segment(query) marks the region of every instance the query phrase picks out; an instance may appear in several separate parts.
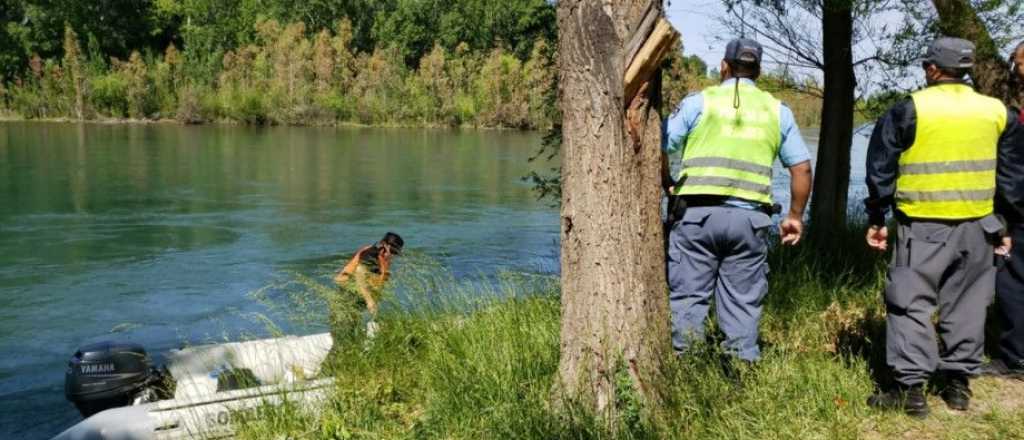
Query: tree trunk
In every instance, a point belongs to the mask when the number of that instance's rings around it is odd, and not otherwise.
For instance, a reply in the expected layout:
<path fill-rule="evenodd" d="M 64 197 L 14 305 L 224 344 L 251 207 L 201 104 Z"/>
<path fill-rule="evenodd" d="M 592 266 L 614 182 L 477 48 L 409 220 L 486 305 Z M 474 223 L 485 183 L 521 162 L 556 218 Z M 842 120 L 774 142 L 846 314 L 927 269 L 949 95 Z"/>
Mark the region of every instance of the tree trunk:
<path fill-rule="evenodd" d="M 657 398 L 660 362 L 669 342 L 665 265 L 660 209 L 661 198 L 660 177 L 660 72 L 655 72 L 654 79 L 637 97 L 635 106 L 638 141 L 631 139 L 627 129 L 624 96 L 625 51 L 632 34 L 651 7 L 661 12 L 661 1 L 626 1 L 562 0 L 558 2 L 560 103 L 563 116 L 561 241 L 562 301 L 561 358 L 557 386 L 558 398 L 590 406 L 602 417 L 615 418 L 615 402 L 624 397 L 615 379 L 627 373 L 633 389 L 644 399 Z"/>
<path fill-rule="evenodd" d="M 938 28 L 942 34 L 965 39 L 973 42 L 976 46 L 976 63 L 972 76 L 979 92 L 1002 100 L 1008 103 L 1012 98 L 1009 90 L 1009 65 L 1006 60 L 1001 54 L 985 25 L 971 4 L 969 0 L 932 0 L 939 16 Z"/>
<path fill-rule="evenodd" d="M 811 208 L 811 230 L 814 237 L 820 239 L 829 237 L 835 230 L 844 226 L 848 207 L 848 194 L 850 171 L 850 154 L 853 132 L 853 122 L 854 96 L 856 81 L 853 65 L 851 41 L 853 30 L 851 0 L 825 0 L 823 7 L 824 97 L 813 194 Z"/>

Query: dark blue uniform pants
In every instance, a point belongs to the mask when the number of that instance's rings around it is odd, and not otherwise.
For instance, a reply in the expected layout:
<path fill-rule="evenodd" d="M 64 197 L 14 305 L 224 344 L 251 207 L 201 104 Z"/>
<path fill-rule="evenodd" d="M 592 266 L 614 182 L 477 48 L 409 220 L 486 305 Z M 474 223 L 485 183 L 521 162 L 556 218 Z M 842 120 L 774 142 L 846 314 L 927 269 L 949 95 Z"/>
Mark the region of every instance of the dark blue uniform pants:
<path fill-rule="evenodd" d="M 672 321 L 672 342 L 677 353 L 684 353 L 694 341 L 704 338 L 704 323 L 713 298 L 719 325 L 726 337 L 723 346 L 726 351 L 744 360 L 752 361 L 759 360 L 758 327 L 762 312 L 762 302 L 768 290 L 768 274 L 766 232 L 772 222 L 767 214 L 757 211 L 733 207 L 692 207 L 685 213 L 684 218 L 676 223 L 671 230 L 668 251 L 668 275 Z"/>
<path fill-rule="evenodd" d="M 997 310 L 1002 324 L 999 345 L 1001 358 L 1008 365 L 1014 368 L 1024 368 L 1024 224 L 1014 224 L 1011 229 L 1013 244 L 1011 257 L 1007 262 L 1004 270 L 1000 271 L 997 277 L 996 300 Z"/>

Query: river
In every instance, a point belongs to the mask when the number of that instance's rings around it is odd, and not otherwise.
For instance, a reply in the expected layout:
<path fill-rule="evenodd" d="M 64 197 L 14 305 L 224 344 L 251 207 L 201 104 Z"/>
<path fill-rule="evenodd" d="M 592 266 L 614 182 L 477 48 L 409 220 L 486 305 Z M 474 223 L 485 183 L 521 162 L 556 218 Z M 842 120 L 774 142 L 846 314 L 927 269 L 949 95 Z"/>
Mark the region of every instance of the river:
<path fill-rule="evenodd" d="M 408 253 L 437 260 L 458 278 L 490 277 L 503 270 L 548 274 L 558 272 L 558 212 L 546 201 L 537 201 L 529 184 L 520 180 L 534 166 L 527 162 L 541 139 L 537 133 L 406 129 L 321 128 L 72 124 L 0 122 L 0 438 L 47 438 L 79 420 L 77 412 L 63 397 L 63 376 L 67 358 L 82 344 L 110 338 L 140 342 L 153 354 L 189 343 L 233 339 L 265 332 L 265 324 L 247 317 L 266 310 L 250 294 L 290 272 L 323 276 L 353 250 L 392 230 L 404 236 Z M 853 196 L 862 197 L 863 138 L 858 137 L 854 151 Z M 777 198 L 788 201 L 788 176 L 775 181 Z"/>

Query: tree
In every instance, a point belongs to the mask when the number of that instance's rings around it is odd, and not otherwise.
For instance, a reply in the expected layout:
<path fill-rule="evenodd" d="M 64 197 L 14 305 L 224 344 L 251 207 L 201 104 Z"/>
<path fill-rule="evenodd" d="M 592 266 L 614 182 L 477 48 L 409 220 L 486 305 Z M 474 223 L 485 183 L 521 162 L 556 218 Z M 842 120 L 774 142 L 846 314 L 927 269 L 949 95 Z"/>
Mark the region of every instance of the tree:
<path fill-rule="evenodd" d="M 567 400 L 586 404 L 611 420 L 616 416 L 616 405 L 633 392 L 645 399 L 657 399 L 660 360 L 668 351 L 669 334 L 661 218 L 660 159 L 659 74 L 633 103 L 626 102 L 623 87 L 626 47 L 649 7 L 660 15 L 661 1 L 611 1 L 561 0 L 557 6 L 559 36 L 559 101 L 563 117 L 561 234 L 562 306 L 561 352 L 557 388 Z M 636 117 L 636 142 L 625 126 L 628 105 Z M 624 376 L 631 386 L 621 387 Z"/>
<path fill-rule="evenodd" d="M 1002 99 L 1008 102 L 1011 98 L 1008 88 L 1010 81 L 1008 60 L 1002 56 L 996 43 L 980 16 L 969 0 L 932 0 L 938 14 L 937 28 L 942 34 L 966 39 L 975 43 L 977 60 L 972 75 L 973 80 L 981 93 Z M 1000 1 L 990 1 L 986 3 L 1004 3 Z"/>
<path fill-rule="evenodd" d="M 811 234 L 819 239 L 826 238 L 836 230 L 844 226 L 848 205 L 849 182 L 856 80 L 854 69 L 852 42 L 853 38 L 853 21 L 851 0 L 824 0 L 822 7 L 822 17 L 824 88 L 821 121 L 821 129 L 815 173 L 816 177 L 811 207 L 812 227 Z"/>
<path fill-rule="evenodd" d="M 934 0 L 927 2 L 902 2 L 899 9 L 905 19 L 897 38 L 893 41 L 891 53 L 898 55 L 894 60 L 888 61 L 889 65 L 902 67 L 913 72 L 915 76 L 920 76 L 918 62 L 930 42 L 941 35 L 963 38 L 975 43 L 977 52 L 976 66 L 972 74 L 973 80 L 980 92 L 1001 99 L 1008 103 L 1018 102 L 1022 97 L 1018 95 L 1024 91 L 1011 90 L 1007 85 L 1009 78 L 1009 63 L 1001 51 L 1014 47 L 1024 36 L 1020 24 L 1024 19 L 1024 3 L 1019 0 Z"/>
<path fill-rule="evenodd" d="M 61 51 L 65 24 L 70 25 L 83 37 L 95 34 L 104 53 L 126 60 L 132 50 L 138 48 L 161 50 L 170 43 L 175 23 L 158 12 L 154 1 L 142 0 L 94 0 L 90 1 L 68 0 L 23 0 L 21 7 L 24 13 L 20 22 L 8 24 L 20 38 L 21 43 L 26 53 L 37 53 L 44 57 L 57 56 Z M 0 7 L 6 6 L 1 1 Z"/>
<path fill-rule="evenodd" d="M 850 151 L 853 132 L 854 107 L 857 78 L 854 69 L 882 59 L 887 55 L 884 44 L 870 43 L 885 39 L 890 32 L 886 26 L 876 30 L 872 17 L 891 9 L 888 0 L 723 0 L 732 14 L 723 22 L 740 35 L 749 31 L 766 45 L 766 58 L 787 68 L 810 69 L 823 72 L 824 80 L 823 100 L 814 187 L 811 203 L 811 235 L 824 239 L 835 229 L 845 225 L 849 201 Z M 866 46 L 870 49 L 855 57 L 854 48 Z M 819 90 L 807 89 L 807 93 L 818 94 Z"/>
<path fill-rule="evenodd" d="M 23 19 L 22 1 L 18 0 L 0 0 L 0 84 L 20 73 L 27 61 L 27 54 L 18 42 L 18 36 L 9 30 Z"/>

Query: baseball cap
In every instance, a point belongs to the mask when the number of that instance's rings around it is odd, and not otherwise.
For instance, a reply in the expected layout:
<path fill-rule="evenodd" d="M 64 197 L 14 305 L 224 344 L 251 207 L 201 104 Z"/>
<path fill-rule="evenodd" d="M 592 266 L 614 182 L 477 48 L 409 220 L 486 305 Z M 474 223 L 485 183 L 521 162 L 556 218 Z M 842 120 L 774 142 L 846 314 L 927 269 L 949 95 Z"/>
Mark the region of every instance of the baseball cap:
<path fill-rule="evenodd" d="M 391 246 L 393 254 L 401 254 L 402 249 L 404 246 L 404 241 L 401 236 L 396 233 L 392 232 L 387 232 L 381 240 L 382 243 L 385 243 Z"/>
<path fill-rule="evenodd" d="M 923 61 L 927 63 L 933 64 L 941 68 L 957 68 L 961 69 L 972 68 L 975 62 L 975 45 L 969 41 L 963 39 L 948 37 L 943 37 L 935 40 L 929 47 Z"/>
<path fill-rule="evenodd" d="M 763 48 L 761 44 L 754 40 L 743 38 L 739 38 L 729 42 L 726 48 L 725 55 L 723 59 L 727 61 L 736 61 L 760 65 L 763 54 Z"/>

